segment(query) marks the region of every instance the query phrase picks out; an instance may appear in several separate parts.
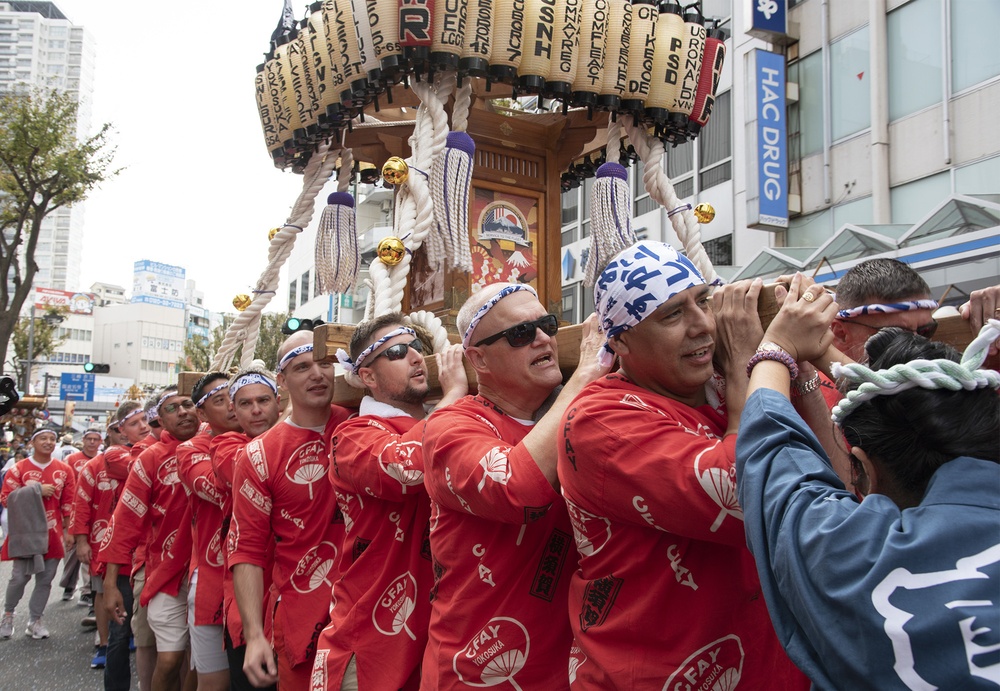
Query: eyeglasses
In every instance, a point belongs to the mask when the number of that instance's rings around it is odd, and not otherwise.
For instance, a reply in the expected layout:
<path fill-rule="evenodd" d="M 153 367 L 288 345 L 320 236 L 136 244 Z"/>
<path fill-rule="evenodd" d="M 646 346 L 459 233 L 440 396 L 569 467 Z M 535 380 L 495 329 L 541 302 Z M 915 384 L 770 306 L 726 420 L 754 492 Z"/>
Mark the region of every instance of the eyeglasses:
<path fill-rule="evenodd" d="M 536 320 L 517 324 L 475 343 L 474 347 L 491 344 L 505 337 L 511 347 L 518 348 L 531 344 L 536 339 L 536 329 L 541 329 L 547 336 L 555 336 L 558 331 L 558 320 L 556 316 L 548 314 Z"/>
<path fill-rule="evenodd" d="M 890 325 L 879 327 L 866 324 L 850 320 L 843 320 L 843 321 L 867 328 L 874 332 L 878 332 L 885 328 L 890 328 L 894 327 L 906 330 L 928 339 L 932 338 L 938 327 L 938 323 L 933 318 L 930 322 L 912 329 L 899 325 Z"/>
<path fill-rule="evenodd" d="M 177 403 L 171 403 L 161 406 L 160 410 L 168 414 L 172 414 L 178 411 L 179 407 L 188 410 L 195 409 L 195 404 L 190 398 Z"/>
<path fill-rule="evenodd" d="M 373 362 L 379 358 L 385 356 L 388 361 L 397 361 L 406 357 L 410 348 L 419 353 L 423 353 L 423 347 L 422 343 L 419 339 L 415 339 L 408 343 L 400 343 L 389 347 L 370 361 Z"/>

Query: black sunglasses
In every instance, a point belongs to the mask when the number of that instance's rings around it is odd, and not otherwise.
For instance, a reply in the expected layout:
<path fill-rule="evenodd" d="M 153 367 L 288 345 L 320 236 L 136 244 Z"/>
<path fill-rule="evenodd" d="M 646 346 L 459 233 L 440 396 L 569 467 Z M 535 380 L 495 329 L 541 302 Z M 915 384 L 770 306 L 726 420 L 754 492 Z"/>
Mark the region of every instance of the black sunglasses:
<path fill-rule="evenodd" d="M 927 339 L 932 338 L 938 327 L 938 323 L 932 319 L 931 321 L 915 328 L 911 330 L 901 326 L 895 327 L 908 330 Z M 850 322 L 864 327 L 876 332 L 888 327 L 878 327 L 858 322 Z"/>
<path fill-rule="evenodd" d="M 391 346 L 378 355 L 370 361 L 373 362 L 379 358 L 384 356 L 390 361 L 397 361 L 406 357 L 409 349 L 411 348 L 419 353 L 423 353 L 423 347 L 422 343 L 418 338 L 408 343 L 401 343 Z"/>
<path fill-rule="evenodd" d="M 517 324 L 475 343 L 474 347 L 491 344 L 505 337 L 511 347 L 518 348 L 530 345 L 536 338 L 536 329 L 541 329 L 547 336 L 555 336 L 558 331 L 558 320 L 556 316 L 548 314 L 536 320 Z"/>

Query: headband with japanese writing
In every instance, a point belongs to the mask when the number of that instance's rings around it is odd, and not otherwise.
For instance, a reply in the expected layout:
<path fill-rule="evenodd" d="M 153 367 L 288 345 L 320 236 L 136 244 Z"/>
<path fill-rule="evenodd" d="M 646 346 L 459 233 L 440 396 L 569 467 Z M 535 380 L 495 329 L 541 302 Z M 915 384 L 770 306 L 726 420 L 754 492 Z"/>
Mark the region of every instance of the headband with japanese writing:
<path fill-rule="evenodd" d="M 125 415 L 123 417 L 120 421 L 113 423 L 116 427 L 124 423 L 133 417 L 142 414 L 146 413 L 141 407 L 137 407 Z M 113 425 L 109 425 L 110 428 Z M 148 414 L 147 419 L 148 421 Z"/>
<path fill-rule="evenodd" d="M 635 244 L 616 255 L 600 274 L 594 288 L 595 305 L 606 340 L 598 355 L 599 362 L 606 367 L 613 363 L 614 353 L 609 344 L 614 336 L 637 325 L 665 302 L 686 289 L 706 284 L 706 280 L 690 260 L 665 243 L 645 241 Z M 710 285 L 721 285 L 721 280 L 717 279 Z"/>
<path fill-rule="evenodd" d="M 195 404 L 196 408 L 201 408 L 211 396 L 229 387 L 228 381 L 225 381 L 204 394 Z"/>
<path fill-rule="evenodd" d="M 493 297 L 481 307 L 475 314 L 464 334 L 462 343 L 463 349 L 468 349 L 471 345 L 472 339 L 472 335 L 480 322 L 493 307 L 504 298 L 518 291 L 525 290 L 529 292 L 537 298 L 537 293 L 531 286 L 523 284 L 512 284 L 504 287 Z"/>
<path fill-rule="evenodd" d="M 58 438 L 58 436 L 54 430 L 48 429 L 39 429 L 33 433 L 28 442 L 32 441 L 40 435 L 45 433 L 52 434 L 54 438 Z"/>
<path fill-rule="evenodd" d="M 940 306 L 937 301 L 930 299 L 919 299 L 921 300 L 906 301 L 895 303 L 862 305 L 855 307 L 838 311 L 836 319 L 843 320 L 851 319 L 860 316 L 872 314 L 895 313 L 920 309 L 936 309 Z"/>
<path fill-rule="evenodd" d="M 232 382 L 229 388 L 230 399 L 234 399 L 238 391 L 245 386 L 255 384 L 262 384 L 266 386 L 277 396 L 277 385 L 273 380 L 259 373 L 251 372 L 242 375 Z"/>
<path fill-rule="evenodd" d="M 369 346 L 359 354 L 356 360 L 352 360 L 347 352 L 343 349 L 337 349 L 336 356 L 339 363 L 346 369 L 357 375 L 365 360 L 378 348 L 389 340 L 401 335 L 408 334 L 416 338 L 416 333 L 413 329 L 406 327 L 399 327 L 386 334 Z"/>
<path fill-rule="evenodd" d="M 295 348 L 294 348 L 284 355 L 278 362 L 275 370 L 276 374 L 280 374 L 288 363 L 293 359 L 302 354 L 312 352 L 314 348 L 313 344 L 304 344 Z"/>

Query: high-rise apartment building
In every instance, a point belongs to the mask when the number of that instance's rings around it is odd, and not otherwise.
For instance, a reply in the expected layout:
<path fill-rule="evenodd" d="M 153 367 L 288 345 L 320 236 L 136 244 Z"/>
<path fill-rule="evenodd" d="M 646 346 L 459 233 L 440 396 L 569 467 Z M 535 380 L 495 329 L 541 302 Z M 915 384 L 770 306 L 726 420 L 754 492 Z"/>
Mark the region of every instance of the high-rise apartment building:
<path fill-rule="evenodd" d="M 73 24 L 53 2 L 0 2 L 0 91 L 40 87 L 62 90 L 76 97 L 79 103 L 77 129 L 78 137 L 88 136 L 91 126 L 95 55 L 94 41 L 84 28 Z M 34 280 L 35 286 L 72 291 L 79 290 L 84 227 L 83 206 L 79 203 L 73 207 L 60 209 L 49 215 L 43 222 L 35 254 L 39 269 Z"/>

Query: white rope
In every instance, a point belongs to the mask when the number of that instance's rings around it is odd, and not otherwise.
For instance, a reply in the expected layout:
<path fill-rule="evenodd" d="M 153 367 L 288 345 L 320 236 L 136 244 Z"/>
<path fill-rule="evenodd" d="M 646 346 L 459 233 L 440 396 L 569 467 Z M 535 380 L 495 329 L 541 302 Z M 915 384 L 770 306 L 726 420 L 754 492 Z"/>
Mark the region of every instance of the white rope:
<path fill-rule="evenodd" d="M 227 371 L 237 349 L 243 345 L 240 362 L 242 368 L 248 367 L 252 361 L 259 334 L 261 313 L 276 293 L 278 287 L 280 270 L 291 253 L 297 235 L 310 223 L 315 211 L 315 200 L 331 176 L 337 159 L 336 151 L 330 151 L 330 144 L 323 143 L 312 156 L 303 173 L 303 187 L 285 224 L 270 242 L 267 266 L 257 282 L 252 303 L 247 309 L 239 314 L 228 330 L 221 346 L 210 367 L 211 371 Z M 339 149 L 339 144 L 332 144 Z"/>
<path fill-rule="evenodd" d="M 653 200 L 669 212 L 680 209 L 682 202 L 677 196 L 673 186 L 663 169 L 664 145 L 659 139 L 650 135 L 644 127 L 632 118 L 619 117 L 619 119 L 631 142 L 644 164 L 643 180 L 645 188 Z M 700 226 L 691 209 L 687 208 L 678 213 L 668 214 L 675 232 L 681 242 L 688 257 L 700 271 L 707 282 L 712 283 L 717 275 L 701 242 Z"/>
<path fill-rule="evenodd" d="M 468 121 L 471 108 L 473 88 L 471 79 L 467 78 L 462 87 L 458 89 L 455 95 L 455 100 L 452 113 L 452 130 L 464 132 L 468 129 Z"/>
<path fill-rule="evenodd" d="M 431 312 L 421 310 L 404 316 L 404 322 L 420 326 L 427 330 L 430 333 L 433 340 L 433 348 L 435 353 L 442 352 L 450 343 L 447 330 L 440 319 Z"/>

